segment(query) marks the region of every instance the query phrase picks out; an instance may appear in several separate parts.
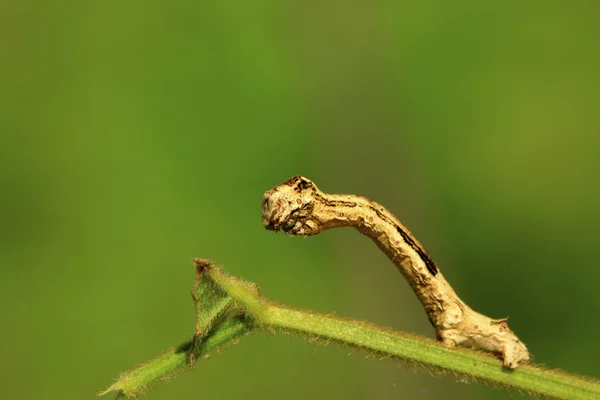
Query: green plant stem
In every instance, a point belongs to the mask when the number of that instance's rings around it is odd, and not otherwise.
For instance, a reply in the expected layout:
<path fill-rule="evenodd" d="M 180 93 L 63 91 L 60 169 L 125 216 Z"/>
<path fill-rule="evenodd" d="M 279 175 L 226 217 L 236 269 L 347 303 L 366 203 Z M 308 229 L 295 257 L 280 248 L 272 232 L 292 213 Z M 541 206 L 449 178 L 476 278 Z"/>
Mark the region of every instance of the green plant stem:
<path fill-rule="evenodd" d="M 197 320 L 210 329 L 206 337 L 194 336 L 199 342 L 189 341 L 146 363 L 125 373 L 103 394 L 114 391 L 127 396 L 137 396 L 150 384 L 170 377 L 196 357 L 202 357 L 257 327 L 269 332 L 278 331 L 317 338 L 327 342 L 331 341 L 375 354 L 382 358 L 392 358 L 408 362 L 426 369 L 452 374 L 464 380 L 480 381 L 492 385 L 515 389 L 532 395 L 574 400 L 600 398 L 600 382 L 560 372 L 547 370 L 534 366 L 524 365 L 515 370 L 504 369 L 500 361 L 487 353 L 461 348 L 448 348 L 435 341 L 404 333 L 394 332 L 365 322 L 342 319 L 338 317 L 284 307 L 270 302 L 259 295 L 256 285 L 224 274 L 218 268 L 204 266 L 197 276 L 195 303 L 203 305 L 197 309 Z M 232 304 L 224 312 L 218 304 Z M 211 282 L 200 282 L 206 278 Z M 201 293 L 203 299 L 196 299 Z M 215 318 L 218 313 L 223 318 Z"/>
<path fill-rule="evenodd" d="M 251 328 L 249 321 L 242 316 L 232 316 L 219 325 L 200 343 L 194 346 L 194 339 L 187 341 L 176 348 L 172 348 L 165 353 L 129 371 L 122 373 L 118 380 L 106 390 L 98 394 L 103 395 L 113 391 L 117 392 L 118 396 L 123 395 L 130 397 L 134 397 L 141 393 L 151 384 L 159 380 L 165 380 L 174 375 L 183 367 L 189 366 L 190 353 L 194 347 L 194 358 L 203 357 L 225 345 L 230 344 L 240 337 L 248 332 Z"/>
<path fill-rule="evenodd" d="M 314 335 L 320 338 L 328 339 L 363 350 L 372 351 L 383 357 L 388 356 L 412 362 L 427 368 L 450 373 L 463 378 L 478 380 L 513 388 L 535 394 L 567 399 L 590 399 L 600 397 L 600 386 L 597 382 L 587 381 L 579 377 L 531 366 L 522 366 L 515 370 L 510 370 L 503 368 L 500 361 L 489 354 L 462 348 L 446 348 L 439 342 L 402 333 L 392 332 L 358 321 L 343 320 L 338 318 L 272 305 L 267 305 L 261 316 L 261 322 L 266 325 L 302 335 Z"/>
<path fill-rule="evenodd" d="M 600 382 L 563 373 L 526 365 L 514 370 L 504 369 L 500 361 L 489 354 L 464 348 L 447 348 L 439 342 L 403 333 L 393 332 L 364 322 L 341 319 L 336 317 L 288 308 L 273 304 L 249 290 L 248 286 L 226 276 L 217 269 L 211 269 L 208 275 L 231 296 L 236 302 L 241 303 L 262 328 L 275 328 L 285 332 L 303 335 L 311 335 L 375 353 L 383 357 L 389 356 L 414 363 L 423 367 L 452 374 L 464 378 L 482 381 L 492 385 L 498 385 L 523 391 L 532 394 L 542 395 L 565 399 L 591 399 L 600 397 Z"/>

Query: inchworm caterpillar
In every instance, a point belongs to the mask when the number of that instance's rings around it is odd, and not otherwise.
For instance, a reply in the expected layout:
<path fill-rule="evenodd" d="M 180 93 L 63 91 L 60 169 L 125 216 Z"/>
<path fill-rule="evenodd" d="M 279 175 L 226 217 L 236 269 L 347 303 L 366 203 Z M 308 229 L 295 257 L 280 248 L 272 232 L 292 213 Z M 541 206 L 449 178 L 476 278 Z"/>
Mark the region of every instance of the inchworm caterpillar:
<path fill-rule="evenodd" d="M 305 236 L 316 234 L 330 228 L 351 226 L 370 237 L 398 268 L 407 280 L 424 307 L 438 339 L 448 346 L 459 345 L 478 348 L 501 355 L 505 367 L 514 369 L 522 362 L 529 360 L 529 354 L 526 347 L 508 327 L 506 319 L 494 320 L 472 310 L 459 298 L 441 273 L 433 260 L 421 245 L 408 230 L 396 217 L 381 205 L 364 197 L 347 194 L 328 194 L 321 192 L 313 182 L 301 176 L 296 176 L 266 192 L 263 197 L 262 210 L 262 222 L 267 229 L 277 231 L 282 228 L 288 234 Z"/>

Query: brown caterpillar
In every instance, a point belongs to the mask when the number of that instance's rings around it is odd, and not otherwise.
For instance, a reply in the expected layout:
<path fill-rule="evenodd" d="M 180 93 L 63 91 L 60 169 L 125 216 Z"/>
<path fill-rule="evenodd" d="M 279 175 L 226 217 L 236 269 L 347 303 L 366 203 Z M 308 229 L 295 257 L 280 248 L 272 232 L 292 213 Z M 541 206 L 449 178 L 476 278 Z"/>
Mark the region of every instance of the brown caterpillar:
<path fill-rule="evenodd" d="M 280 229 L 291 235 L 314 235 L 330 228 L 351 226 L 370 237 L 398 268 L 407 280 L 424 307 L 438 339 L 448 346 L 458 345 L 479 348 L 502 356 L 504 367 L 514 369 L 521 363 L 530 360 L 527 348 L 508 327 L 505 319 L 495 320 L 474 311 L 459 298 L 424 248 L 403 224 L 391 213 L 381 205 L 364 197 L 348 194 L 328 194 L 321 192 L 313 182 L 304 177 L 296 176 L 266 192 L 263 197 L 262 212 L 262 221 L 265 228 L 276 231 Z"/>

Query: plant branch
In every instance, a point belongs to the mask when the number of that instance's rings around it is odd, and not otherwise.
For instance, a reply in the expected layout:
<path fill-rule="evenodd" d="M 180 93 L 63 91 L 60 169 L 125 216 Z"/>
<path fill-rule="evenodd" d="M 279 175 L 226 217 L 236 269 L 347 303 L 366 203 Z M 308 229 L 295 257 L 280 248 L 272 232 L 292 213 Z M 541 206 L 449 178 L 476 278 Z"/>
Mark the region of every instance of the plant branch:
<path fill-rule="evenodd" d="M 283 331 L 306 335 L 313 335 L 363 350 L 374 352 L 381 357 L 391 356 L 397 359 L 404 360 L 425 368 L 452 374 L 458 377 L 481 381 L 491 384 L 497 384 L 529 393 L 567 399 L 587 399 L 600 397 L 600 383 L 573 376 L 532 366 L 522 366 L 515 370 L 504 369 L 500 361 L 489 354 L 464 348 L 447 348 L 439 342 L 403 333 L 390 331 L 359 321 L 345 320 L 331 316 L 323 315 L 268 304 L 262 314 L 262 321 L 264 325 L 278 328 Z"/>
<path fill-rule="evenodd" d="M 196 346 L 193 339 L 189 340 L 175 348 L 171 349 L 159 356 L 128 371 L 122 373 L 116 382 L 98 395 L 104 395 L 113 391 L 117 392 L 117 396 L 124 395 L 128 397 L 134 397 L 143 392 L 153 383 L 160 380 L 166 381 L 184 367 L 188 366 L 192 353 L 194 359 L 208 356 L 212 352 L 221 348 L 225 345 L 236 343 L 237 339 L 250 331 L 251 325 L 247 319 L 242 316 L 234 316 L 225 320 L 219 325 Z"/>
<path fill-rule="evenodd" d="M 501 362 L 488 353 L 462 348 L 449 348 L 436 341 L 386 329 L 365 322 L 342 319 L 338 317 L 284 307 L 273 303 L 260 296 L 256 285 L 227 275 L 203 260 L 196 260 L 197 278 L 192 292 L 197 309 L 196 332 L 193 339 L 162 355 L 125 373 L 110 387 L 103 394 L 114 391 L 127 396 L 136 396 L 144 391 L 151 383 L 169 378 L 196 358 L 200 358 L 228 343 L 234 343 L 236 339 L 256 328 L 268 332 L 277 331 L 311 337 L 348 346 L 375 354 L 383 358 L 392 358 L 410 363 L 421 368 L 451 374 L 463 380 L 479 381 L 495 386 L 518 390 L 533 395 L 575 400 L 600 398 L 600 382 L 538 367 L 526 365 L 514 370 L 503 368 Z"/>
<path fill-rule="evenodd" d="M 582 378 L 557 371 L 551 371 L 533 366 L 522 366 L 515 370 L 504 368 L 499 360 L 488 353 L 462 348 L 447 348 L 439 342 L 405 333 L 394 332 L 365 322 L 348 320 L 326 315 L 276 305 L 252 293 L 246 285 L 242 285 L 226 276 L 217 269 L 211 269 L 207 274 L 237 302 L 241 303 L 262 329 L 275 328 L 281 331 L 303 335 L 311 335 L 367 351 L 374 352 L 383 357 L 389 356 L 438 371 L 452 374 L 458 377 L 482 381 L 494 385 L 499 385 L 535 394 L 567 399 L 587 399 L 600 397 L 600 382 Z"/>

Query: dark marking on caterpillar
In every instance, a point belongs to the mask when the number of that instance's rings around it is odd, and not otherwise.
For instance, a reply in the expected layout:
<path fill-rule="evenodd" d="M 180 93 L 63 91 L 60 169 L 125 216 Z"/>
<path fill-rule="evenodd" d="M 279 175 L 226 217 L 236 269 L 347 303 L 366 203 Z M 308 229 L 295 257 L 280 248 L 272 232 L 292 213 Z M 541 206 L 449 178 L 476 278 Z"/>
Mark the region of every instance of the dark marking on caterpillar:
<path fill-rule="evenodd" d="M 428 270 L 433 276 L 437 275 L 438 271 L 437 266 L 433 260 L 429 255 L 422 247 L 415 243 L 412 237 L 398 226 L 396 227 L 397 232 L 401 235 L 404 240 L 419 256 L 424 262 Z"/>

